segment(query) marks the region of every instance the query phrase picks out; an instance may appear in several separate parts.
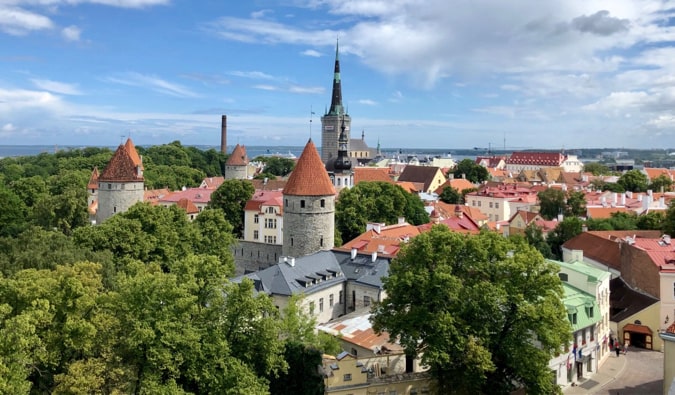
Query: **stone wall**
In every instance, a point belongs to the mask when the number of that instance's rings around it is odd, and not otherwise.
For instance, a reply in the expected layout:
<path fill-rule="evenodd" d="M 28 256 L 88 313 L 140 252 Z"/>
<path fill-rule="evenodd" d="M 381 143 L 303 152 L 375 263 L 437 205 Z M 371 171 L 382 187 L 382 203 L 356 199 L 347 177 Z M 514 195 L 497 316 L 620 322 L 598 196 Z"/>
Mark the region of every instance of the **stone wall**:
<path fill-rule="evenodd" d="M 235 263 L 235 275 L 241 275 L 245 273 L 261 270 L 271 266 L 277 263 L 280 256 L 282 256 L 282 246 L 280 245 L 252 242 L 240 240 L 232 247 Z"/>
<path fill-rule="evenodd" d="M 225 170 L 224 179 L 248 179 L 247 171 L 248 167 L 247 165 L 242 166 L 226 165 Z"/>
<path fill-rule="evenodd" d="M 325 115 L 321 118 L 322 130 L 321 137 L 322 135 L 321 144 L 321 159 L 325 164 L 328 159 L 337 157 L 338 147 L 338 141 L 343 120 L 345 125 L 345 133 L 348 142 L 350 139 L 351 116 L 344 114 L 346 115 Z"/>
<path fill-rule="evenodd" d="M 117 213 L 124 212 L 138 202 L 142 202 L 144 197 L 144 182 L 111 182 L 99 181 L 98 198 L 98 206 L 96 218 L 98 224 Z"/>

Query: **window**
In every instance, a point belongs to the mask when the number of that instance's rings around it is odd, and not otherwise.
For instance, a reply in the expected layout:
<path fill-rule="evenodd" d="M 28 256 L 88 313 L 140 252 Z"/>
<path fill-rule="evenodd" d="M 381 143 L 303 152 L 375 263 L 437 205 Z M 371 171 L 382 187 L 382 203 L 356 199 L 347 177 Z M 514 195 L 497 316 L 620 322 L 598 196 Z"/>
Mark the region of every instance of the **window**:
<path fill-rule="evenodd" d="M 493 202 L 489 202 L 489 208 L 493 208 Z"/>
<path fill-rule="evenodd" d="M 352 379 L 352 378 L 351 374 L 344 374 L 343 379 L 343 381 L 351 381 Z"/>
<path fill-rule="evenodd" d="M 108 183 L 107 186 L 108 184 L 108 189 L 112 189 L 112 184 Z"/>
<path fill-rule="evenodd" d="M 292 238 L 291 236 L 290 243 L 292 247 L 294 243 L 294 241 L 293 236 Z"/>
<path fill-rule="evenodd" d="M 272 207 L 268 207 L 266 210 L 266 212 L 270 214 L 274 214 L 275 213 L 275 209 Z"/>
<path fill-rule="evenodd" d="M 310 315 L 311 314 L 313 314 L 315 309 L 315 303 L 314 301 L 310 301 L 309 306 Z"/>
<path fill-rule="evenodd" d="M 371 302 L 371 300 L 369 296 L 364 295 L 363 301 L 364 305 L 364 307 L 366 307 L 370 306 Z"/>
<path fill-rule="evenodd" d="M 478 201 L 477 203 L 478 207 L 481 207 L 481 201 Z"/>
<path fill-rule="evenodd" d="M 573 313 L 572 316 L 572 324 L 575 325 L 577 324 L 577 313 Z"/>
<path fill-rule="evenodd" d="M 117 209 L 117 208 L 115 205 L 113 208 L 113 213 L 116 213 Z"/>
<path fill-rule="evenodd" d="M 495 208 L 497 208 L 498 210 L 499 206 L 499 202 L 495 202 Z"/>
<path fill-rule="evenodd" d="M 285 206 L 288 207 L 288 199 L 285 199 Z"/>
<path fill-rule="evenodd" d="M 559 273 L 558 275 L 561 281 L 563 281 L 567 282 L 568 280 L 568 274 L 566 273 Z"/>
<path fill-rule="evenodd" d="M 277 219 L 273 218 L 269 218 L 265 219 L 265 228 L 272 229 L 276 229 L 277 225 Z"/>
<path fill-rule="evenodd" d="M 594 315 L 594 309 L 592 305 L 589 309 L 589 317 L 593 317 Z"/>
<path fill-rule="evenodd" d="M 254 240 L 258 240 L 259 238 L 259 232 L 258 230 L 254 230 L 253 233 L 253 238 Z"/>
<path fill-rule="evenodd" d="M 329 296 L 329 307 L 332 307 L 334 304 L 334 296 L 335 295 L 331 294 Z"/>
<path fill-rule="evenodd" d="M 259 223 L 259 216 L 260 215 L 256 214 L 254 216 L 254 223 L 257 224 Z"/>
<path fill-rule="evenodd" d="M 300 203 L 301 208 L 305 208 L 305 200 L 301 200 Z"/>
<path fill-rule="evenodd" d="M 338 303 L 341 304 L 343 303 L 343 291 L 341 290 L 340 289 L 339 294 Z"/>
<path fill-rule="evenodd" d="M 320 201 L 320 205 L 323 209 L 325 206 L 325 199 L 321 199 Z"/>
<path fill-rule="evenodd" d="M 320 240 L 320 246 L 323 247 L 323 238 L 321 235 Z"/>
<path fill-rule="evenodd" d="M 322 313 L 324 309 L 323 308 L 324 304 L 324 300 L 325 299 L 321 298 L 319 300 L 319 312 L 321 312 Z"/>

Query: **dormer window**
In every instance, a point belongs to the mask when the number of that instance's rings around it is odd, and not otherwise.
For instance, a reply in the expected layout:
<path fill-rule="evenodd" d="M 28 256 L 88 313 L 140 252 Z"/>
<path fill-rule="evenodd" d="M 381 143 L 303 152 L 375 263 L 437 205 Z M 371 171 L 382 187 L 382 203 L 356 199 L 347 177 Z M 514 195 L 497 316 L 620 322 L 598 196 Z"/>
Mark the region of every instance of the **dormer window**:
<path fill-rule="evenodd" d="M 561 281 L 567 282 L 568 280 L 568 274 L 566 273 L 560 273 L 558 274 Z"/>

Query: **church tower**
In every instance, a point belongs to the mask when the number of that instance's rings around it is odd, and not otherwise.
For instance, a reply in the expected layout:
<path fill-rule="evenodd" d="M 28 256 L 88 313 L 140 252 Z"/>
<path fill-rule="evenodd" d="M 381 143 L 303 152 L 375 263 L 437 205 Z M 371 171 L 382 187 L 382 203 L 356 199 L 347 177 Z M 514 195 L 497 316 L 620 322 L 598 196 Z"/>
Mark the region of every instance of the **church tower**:
<path fill-rule="evenodd" d="M 326 164 L 326 169 L 332 182 L 334 187 L 338 190 L 342 188 L 351 188 L 353 184 L 354 173 L 352 167 L 352 163 L 349 157 L 349 141 L 346 136 L 345 129 L 346 127 L 344 121 L 341 126 L 341 130 L 338 142 L 338 150 L 337 157 L 328 161 Z"/>
<path fill-rule="evenodd" d="M 132 141 L 129 137 L 125 144 L 121 144 L 116 150 L 108 164 L 98 177 L 98 205 L 96 215 L 96 222 L 100 224 L 101 222 L 117 213 L 124 212 L 137 202 L 142 202 L 144 198 L 144 184 L 142 160 L 138 154 Z"/>
<path fill-rule="evenodd" d="M 351 119 L 344 109 L 342 97 L 340 71 L 339 52 L 339 45 L 336 43 L 336 50 L 331 104 L 329 110 L 321 117 L 322 131 L 321 161 L 325 163 L 336 158 L 338 153 L 338 143 L 340 128 L 344 124 L 347 142 L 350 138 Z"/>
<path fill-rule="evenodd" d="M 310 138 L 306 145 L 283 191 L 283 243 L 282 252 L 283 256 L 299 257 L 317 252 L 321 250 L 331 250 L 334 246 L 335 218 L 335 189 L 332 184 L 314 144 Z"/>

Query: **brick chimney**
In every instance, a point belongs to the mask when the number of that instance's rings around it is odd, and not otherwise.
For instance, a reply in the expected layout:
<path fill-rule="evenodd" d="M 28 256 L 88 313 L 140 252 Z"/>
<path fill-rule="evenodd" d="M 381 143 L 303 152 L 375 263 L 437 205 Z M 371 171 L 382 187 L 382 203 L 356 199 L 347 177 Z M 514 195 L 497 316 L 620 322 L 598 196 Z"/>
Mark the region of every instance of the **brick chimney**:
<path fill-rule="evenodd" d="M 226 115 L 222 115 L 221 128 L 221 144 L 220 149 L 221 153 L 227 153 L 227 117 Z"/>

